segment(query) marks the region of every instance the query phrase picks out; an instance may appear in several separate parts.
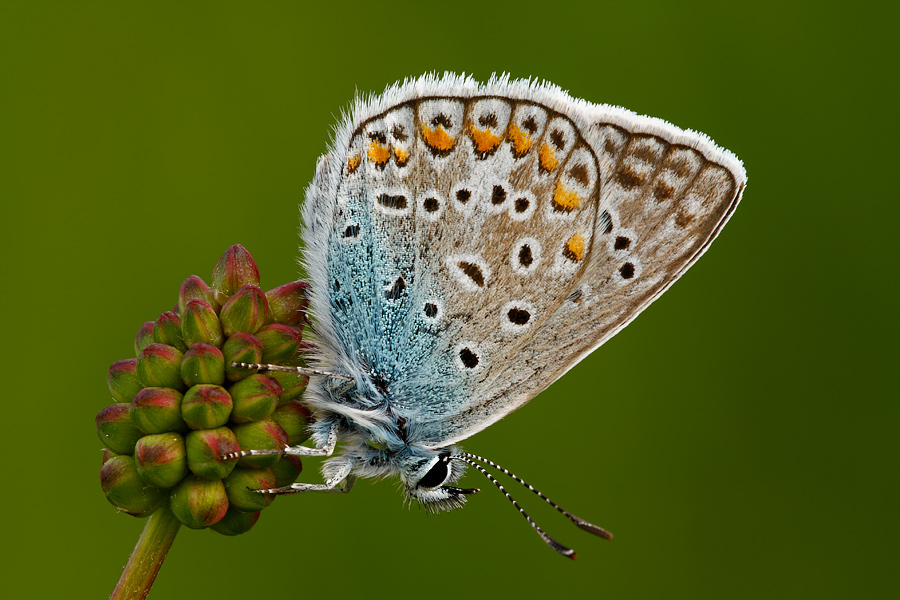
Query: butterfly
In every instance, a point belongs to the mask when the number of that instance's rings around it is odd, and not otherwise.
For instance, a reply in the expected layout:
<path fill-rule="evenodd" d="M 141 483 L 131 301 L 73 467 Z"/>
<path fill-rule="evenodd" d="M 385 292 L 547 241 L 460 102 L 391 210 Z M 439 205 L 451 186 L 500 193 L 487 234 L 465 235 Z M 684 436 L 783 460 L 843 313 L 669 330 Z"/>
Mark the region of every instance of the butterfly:
<path fill-rule="evenodd" d="M 748 178 L 740 160 L 705 136 L 622 108 L 575 99 L 554 85 L 494 76 L 484 85 L 467 76 L 427 75 L 388 87 L 382 95 L 357 99 L 340 123 L 328 152 L 320 158 L 302 208 L 302 257 L 311 285 L 310 312 L 316 344 L 305 371 L 312 374 L 304 399 L 316 415 L 311 436 L 316 448 L 292 447 L 282 452 L 304 456 L 326 456 L 323 484 L 297 483 L 265 492 L 347 491 L 358 477 L 400 476 L 407 497 L 434 511 L 458 508 L 478 489 L 455 487 L 467 466 L 482 473 L 510 499 L 546 543 L 567 557 L 576 554 L 540 529 L 485 466 L 500 470 L 543 498 L 582 529 L 609 539 L 610 533 L 567 512 L 518 477 L 490 460 L 462 451 L 458 444 L 524 405 L 626 325 L 677 280 L 707 249 L 737 207 Z M 248 450 L 234 456 L 281 452 Z"/>

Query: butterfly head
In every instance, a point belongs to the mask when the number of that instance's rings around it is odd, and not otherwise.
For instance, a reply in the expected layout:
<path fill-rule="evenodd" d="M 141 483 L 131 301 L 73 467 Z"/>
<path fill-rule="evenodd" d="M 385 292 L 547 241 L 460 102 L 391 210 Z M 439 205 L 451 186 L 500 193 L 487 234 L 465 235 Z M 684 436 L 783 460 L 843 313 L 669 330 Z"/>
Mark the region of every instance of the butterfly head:
<path fill-rule="evenodd" d="M 407 502 L 417 501 L 429 511 L 436 512 L 458 508 L 464 504 L 468 495 L 478 492 L 478 488 L 460 488 L 452 486 L 465 472 L 465 463 L 453 459 L 453 452 L 448 448 L 437 453 L 421 456 L 411 456 L 401 461 L 399 465 L 401 479 L 405 487 Z"/>

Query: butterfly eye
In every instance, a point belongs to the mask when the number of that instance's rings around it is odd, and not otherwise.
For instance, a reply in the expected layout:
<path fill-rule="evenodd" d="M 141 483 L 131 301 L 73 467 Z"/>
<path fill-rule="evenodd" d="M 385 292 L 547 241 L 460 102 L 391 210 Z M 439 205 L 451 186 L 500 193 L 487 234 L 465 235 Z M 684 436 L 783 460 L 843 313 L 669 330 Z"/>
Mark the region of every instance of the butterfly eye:
<path fill-rule="evenodd" d="M 434 488 L 442 484 L 447 478 L 449 474 L 449 461 L 443 458 L 441 460 L 437 461 L 433 467 L 421 478 L 417 484 L 417 487 L 422 488 Z"/>

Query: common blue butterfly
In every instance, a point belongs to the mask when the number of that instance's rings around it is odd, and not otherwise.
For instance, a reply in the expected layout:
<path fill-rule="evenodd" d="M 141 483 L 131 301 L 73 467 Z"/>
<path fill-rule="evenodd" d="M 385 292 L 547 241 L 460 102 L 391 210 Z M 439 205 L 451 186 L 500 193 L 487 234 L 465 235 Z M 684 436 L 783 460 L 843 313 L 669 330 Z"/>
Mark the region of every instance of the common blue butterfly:
<path fill-rule="evenodd" d="M 312 376 L 305 397 L 316 418 L 312 438 L 316 448 L 296 447 L 283 452 L 304 456 L 332 456 L 338 441 L 344 450 L 324 463 L 325 484 L 298 483 L 271 493 L 348 490 L 356 478 L 400 475 L 408 497 L 436 511 L 460 507 L 474 490 L 453 487 L 468 464 L 484 474 L 515 502 L 483 465 L 497 467 L 548 501 L 545 496 L 495 463 L 463 451 L 456 445 L 522 406 L 631 321 L 687 270 L 709 246 L 736 208 L 747 180 L 741 161 L 704 135 L 617 107 L 578 101 L 551 84 L 496 77 L 483 85 L 466 76 L 428 75 L 389 87 L 381 96 L 358 99 L 339 125 L 329 151 L 320 159 L 302 209 L 303 260 L 311 282 L 310 309 L 317 348 L 309 358 Z M 548 536 L 519 508 L 541 537 L 558 552 L 574 558 L 574 552 Z M 610 534 L 552 504 L 580 527 L 605 538 Z"/>

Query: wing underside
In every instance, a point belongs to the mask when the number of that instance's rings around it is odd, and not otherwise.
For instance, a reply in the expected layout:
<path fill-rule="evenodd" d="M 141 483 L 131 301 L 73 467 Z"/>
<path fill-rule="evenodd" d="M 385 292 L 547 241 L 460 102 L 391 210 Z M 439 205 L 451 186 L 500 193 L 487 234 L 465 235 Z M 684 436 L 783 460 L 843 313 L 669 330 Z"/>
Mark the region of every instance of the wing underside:
<path fill-rule="evenodd" d="M 334 399 L 319 383 L 311 386 L 313 401 L 354 402 L 363 410 L 384 405 L 410 425 L 408 435 L 426 446 L 441 447 L 466 438 L 520 407 L 629 322 L 666 289 L 705 251 L 735 208 L 746 180 L 740 161 L 702 136 L 615 107 L 597 106 L 574 100 L 554 88 L 496 80 L 480 88 L 469 80 L 415 80 L 361 106 L 339 132 L 335 146 L 311 185 L 304 208 L 306 261 L 313 285 L 312 309 L 322 350 L 320 366 L 351 374 L 362 384 L 352 400 Z"/>

